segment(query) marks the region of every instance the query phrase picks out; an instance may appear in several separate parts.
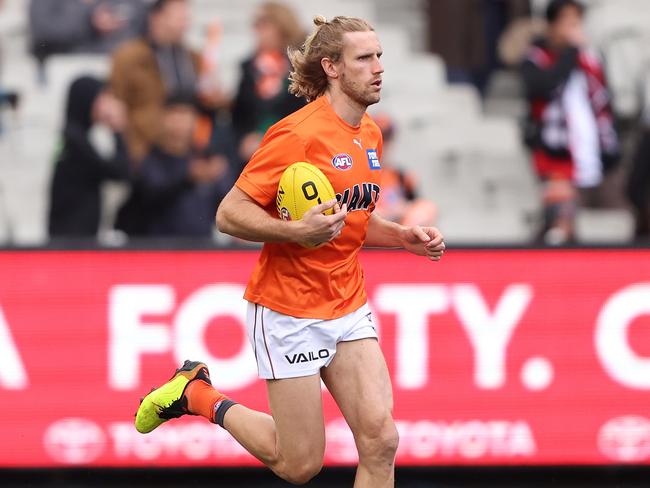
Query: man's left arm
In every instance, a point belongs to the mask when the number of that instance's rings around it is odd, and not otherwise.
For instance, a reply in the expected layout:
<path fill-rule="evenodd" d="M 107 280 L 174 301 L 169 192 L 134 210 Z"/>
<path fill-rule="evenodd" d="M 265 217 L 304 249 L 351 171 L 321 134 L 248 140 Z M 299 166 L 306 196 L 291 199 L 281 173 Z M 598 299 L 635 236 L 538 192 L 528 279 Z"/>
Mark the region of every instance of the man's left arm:
<path fill-rule="evenodd" d="M 389 221 L 374 213 L 372 213 L 369 221 L 365 243 L 365 247 L 398 248 L 403 248 L 417 255 L 425 256 L 432 260 L 437 261 L 442 257 L 445 249 L 445 245 L 443 237 L 439 230 L 435 227 L 405 226 Z"/>

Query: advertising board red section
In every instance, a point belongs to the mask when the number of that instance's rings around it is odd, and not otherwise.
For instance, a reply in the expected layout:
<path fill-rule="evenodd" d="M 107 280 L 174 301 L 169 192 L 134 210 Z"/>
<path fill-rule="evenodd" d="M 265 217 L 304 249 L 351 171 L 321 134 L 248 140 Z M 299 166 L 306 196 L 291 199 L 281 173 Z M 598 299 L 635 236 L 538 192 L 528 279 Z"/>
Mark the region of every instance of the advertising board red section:
<path fill-rule="evenodd" d="M 650 462 L 650 250 L 585 250 L 549 251 L 521 250 L 451 251 L 436 264 L 401 252 L 367 252 L 362 254 L 369 298 L 393 381 L 396 419 L 401 437 L 397 463 L 404 465 L 455 465 L 646 464 Z M 147 436 L 136 433 L 132 421 L 139 399 L 149 388 L 168 378 L 185 358 L 207 361 L 215 384 L 238 402 L 268 412 L 264 383 L 257 379 L 253 355 L 245 336 L 243 289 L 257 256 L 256 252 L 46 252 L 0 253 L 0 467 L 115 466 L 242 466 L 259 464 L 221 429 L 195 416 L 172 421 Z M 323 390 L 327 438 L 326 465 L 355 464 L 354 442 L 332 398 Z"/>

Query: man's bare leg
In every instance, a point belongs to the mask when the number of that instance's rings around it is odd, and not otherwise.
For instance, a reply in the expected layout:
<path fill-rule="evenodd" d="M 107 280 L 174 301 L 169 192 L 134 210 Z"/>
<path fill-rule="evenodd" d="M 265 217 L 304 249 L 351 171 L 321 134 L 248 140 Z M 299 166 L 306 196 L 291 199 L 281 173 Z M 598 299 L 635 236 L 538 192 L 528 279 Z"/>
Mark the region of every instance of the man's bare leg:
<path fill-rule="evenodd" d="M 320 380 L 320 376 L 317 374 L 312 376 L 277 380 L 267 380 L 267 388 L 272 416 L 237 404 L 228 409 L 224 417 L 224 427 L 247 450 L 285 480 L 297 484 L 305 483 L 318 473 L 322 466 L 325 447 L 325 437 Z"/>
<path fill-rule="evenodd" d="M 394 486 L 394 463 L 398 442 L 398 434 L 392 418 L 393 399 L 389 373 L 382 353 L 375 338 L 338 343 L 336 355 L 328 367 L 321 370 L 323 380 L 339 406 L 354 435 L 355 441 L 359 454 L 359 463 L 354 488 L 389 488 Z"/>

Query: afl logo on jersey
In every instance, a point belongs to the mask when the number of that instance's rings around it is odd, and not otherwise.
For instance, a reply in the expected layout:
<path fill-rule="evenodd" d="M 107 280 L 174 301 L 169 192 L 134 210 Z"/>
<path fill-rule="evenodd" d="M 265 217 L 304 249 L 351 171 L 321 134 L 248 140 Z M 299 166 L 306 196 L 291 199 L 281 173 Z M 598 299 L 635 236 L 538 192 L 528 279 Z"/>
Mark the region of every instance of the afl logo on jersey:
<path fill-rule="evenodd" d="M 344 171 L 348 170 L 352 167 L 353 161 L 351 156 L 345 153 L 341 153 L 334 156 L 332 160 L 332 164 L 336 169 Z"/>

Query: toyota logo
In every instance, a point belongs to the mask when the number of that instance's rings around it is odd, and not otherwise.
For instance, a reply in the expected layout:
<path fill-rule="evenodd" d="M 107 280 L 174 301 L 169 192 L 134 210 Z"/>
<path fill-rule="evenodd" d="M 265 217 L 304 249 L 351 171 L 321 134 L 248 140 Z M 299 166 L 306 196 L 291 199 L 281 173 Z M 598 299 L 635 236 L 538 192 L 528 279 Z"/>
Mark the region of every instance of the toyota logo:
<path fill-rule="evenodd" d="M 105 448 L 105 436 L 101 428 L 95 423 L 89 420 L 81 418 L 66 418 L 55 422 L 48 427 L 44 435 L 44 446 L 47 453 L 55 460 L 61 463 L 71 465 L 80 465 L 90 463 L 99 457 Z"/>
<path fill-rule="evenodd" d="M 644 417 L 630 415 L 614 418 L 605 423 L 600 430 L 598 438 L 598 445 L 601 452 L 609 458 L 619 462 L 632 463 L 644 461 L 650 457 L 650 420 Z"/>

